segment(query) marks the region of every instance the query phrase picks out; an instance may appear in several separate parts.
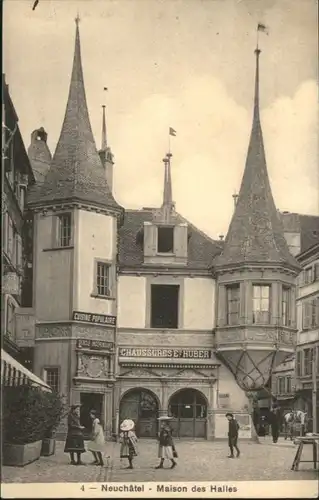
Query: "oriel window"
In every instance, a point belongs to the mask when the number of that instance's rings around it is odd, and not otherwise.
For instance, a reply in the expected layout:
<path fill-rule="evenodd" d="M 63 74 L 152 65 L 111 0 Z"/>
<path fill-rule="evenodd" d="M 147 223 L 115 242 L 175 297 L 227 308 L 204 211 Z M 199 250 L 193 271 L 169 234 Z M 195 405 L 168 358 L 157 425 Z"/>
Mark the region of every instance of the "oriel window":
<path fill-rule="evenodd" d="M 240 288 L 239 284 L 234 284 L 236 285 L 231 285 L 226 287 L 227 293 L 227 325 L 239 325 L 239 316 L 240 294 Z"/>
<path fill-rule="evenodd" d="M 72 222 L 71 213 L 65 213 L 67 214 L 62 214 L 58 216 L 58 245 L 61 247 L 69 247 L 71 244 L 72 226 Z"/>
<path fill-rule="evenodd" d="M 282 325 L 285 326 L 290 326 L 291 322 L 290 309 L 290 302 L 291 292 L 290 288 L 286 287 L 283 287 L 282 292 Z"/>
<path fill-rule="evenodd" d="M 253 324 L 269 324 L 270 320 L 270 285 L 253 285 Z"/>

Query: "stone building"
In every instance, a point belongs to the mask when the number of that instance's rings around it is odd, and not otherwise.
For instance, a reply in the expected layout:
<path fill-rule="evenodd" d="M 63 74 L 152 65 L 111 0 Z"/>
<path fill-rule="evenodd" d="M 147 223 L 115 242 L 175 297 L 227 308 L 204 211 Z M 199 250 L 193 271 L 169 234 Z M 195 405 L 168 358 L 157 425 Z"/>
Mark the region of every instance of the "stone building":
<path fill-rule="evenodd" d="M 33 350 L 25 345 L 24 339 L 29 332 L 24 326 L 23 320 L 25 309 L 22 308 L 27 305 L 25 300 L 28 284 L 26 277 L 29 271 L 26 258 L 26 250 L 32 241 L 29 237 L 25 222 L 25 197 L 28 186 L 34 183 L 34 176 L 23 141 L 20 130 L 18 116 L 10 95 L 9 88 L 4 75 L 2 75 L 2 164 L 1 201 L 2 253 L 1 322 L 2 347 L 1 352 L 1 383 L 5 385 L 15 385 L 32 381 L 33 384 L 45 386 L 44 382 L 31 372 L 33 361 Z"/>
<path fill-rule="evenodd" d="M 155 437 L 159 415 L 168 412 L 174 417 L 172 425 L 178 437 L 215 439 L 227 437 L 226 410 L 234 411 L 241 425 L 241 437 L 252 438 L 249 394 L 268 382 L 272 367 L 293 353 L 296 330 L 295 299 L 295 283 L 300 267 L 288 248 L 281 219 L 275 207 L 268 178 L 259 113 L 259 51 L 256 51 L 256 82 L 252 130 L 241 187 L 233 216 L 225 242 L 212 240 L 179 214 L 173 201 L 171 175 L 171 154 L 165 155 L 163 199 L 161 207 L 126 211 L 118 205 L 112 193 L 114 158 L 107 140 L 105 112 L 103 108 L 101 149 L 97 151 L 91 128 L 86 100 L 81 57 L 79 27 L 77 19 L 72 75 L 65 116 L 58 144 L 52 158 L 46 144 L 46 133 L 41 128 L 32 133 L 29 155 L 37 174 L 37 182 L 28 192 L 28 220 L 33 237 L 32 268 L 32 306 L 34 326 L 34 371 L 64 396 L 69 404 L 82 403 L 82 423 L 88 427 L 88 413 L 92 407 L 101 413 L 108 434 L 117 433 L 120 420 L 129 417 L 135 419 L 138 436 Z"/>

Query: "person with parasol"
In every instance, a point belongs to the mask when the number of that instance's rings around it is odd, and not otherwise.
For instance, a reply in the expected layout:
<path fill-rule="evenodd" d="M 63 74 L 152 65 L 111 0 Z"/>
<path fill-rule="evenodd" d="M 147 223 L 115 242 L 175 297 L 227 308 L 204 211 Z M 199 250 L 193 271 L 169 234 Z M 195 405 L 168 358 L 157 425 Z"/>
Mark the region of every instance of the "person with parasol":
<path fill-rule="evenodd" d="M 163 468 L 164 460 L 168 459 L 172 462 L 171 469 L 173 469 L 178 463 L 173 459 L 177 457 L 177 453 L 174 444 L 172 436 L 172 430 L 169 425 L 169 421 L 173 418 L 166 415 L 163 416 L 159 417 L 159 421 L 161 425 L 160 431 L 158 439 L 159 440 L 158 457 L 160 461 L 159 465 L 154 468 L 159 469 Z"/>
<path fill-rule="evenodd" d="M 136 435 L 134 431 L 135 425 L 133 420 L 129 419 L 125 419 L 120 426 L 120 441 L 121 445 L 120 452 L 120 458 L 128 458 L 129 464 L 128 469 L 133 469 L 133 460 L 134 456 L 137 456 L 137 439 Z"/>

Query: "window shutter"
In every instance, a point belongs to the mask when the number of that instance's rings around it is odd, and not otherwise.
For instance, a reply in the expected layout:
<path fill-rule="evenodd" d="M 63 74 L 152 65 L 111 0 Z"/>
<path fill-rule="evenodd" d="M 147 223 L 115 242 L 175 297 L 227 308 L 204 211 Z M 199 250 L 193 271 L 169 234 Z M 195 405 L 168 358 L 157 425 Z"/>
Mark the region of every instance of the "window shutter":
<path fill-rule="evenodd" d="M 225 326 L 226 322 L 227 304 L 226 286 L 221 284 L 218 288 L 218 326 L 221 326 L 219 327 Z"/>
<path fill-rule="evenodd" d="M 154 225 L 149 223 L 144 223 L 144 255 L 148 257 L 151 257 L 156 255 L 157 233 L 157 226 Z"/>
<path fill-rule="evenodd" d="M 316 263 L 314 266 L 314 279 L 315 281 L 319 281 L 319 263 Z"/>
<path fill-rule="evenodd" d="M 18 233 L 17 235 L 17 239 L 16 246 L 17 250 L 16 263 L 21 269 L 22 267 L 22 240 L 20 235 Z"/>
<path fill-rule="evenodd" d="M 187 259 L 188 249 L 188 228 L 187 224 L 183 223 L 176 226 L 175 225 L 174 232 L 174 252 L 176 256 L 180 258 Z"/>
<path fill-rule="evenodd" d="M 319 297 L 317 297 L 314 301 L 314 309 L 315 307 L 314 315 L 314 319 L 315 323 L 314 326 L 318 327 L 319 325 Z"/>
<path fill-rule="evenodd" d="M 301 351 L 297 351 L 297 362 L 296 364 L 297 376 L 301 376 L 302 372 L 301 374 L 301 355 L 302 355 Z"/>

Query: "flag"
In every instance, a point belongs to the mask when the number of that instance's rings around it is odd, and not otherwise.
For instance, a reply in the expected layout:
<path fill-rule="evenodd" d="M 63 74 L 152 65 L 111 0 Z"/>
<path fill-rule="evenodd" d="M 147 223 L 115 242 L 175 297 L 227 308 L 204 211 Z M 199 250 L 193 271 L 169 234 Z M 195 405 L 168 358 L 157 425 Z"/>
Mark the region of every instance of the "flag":
<path fill-rule="evenodd" d="M 176 132 L 171 126 L 169 129 L 169 135 L 174 136 L 176 136 Z"/>
<path fill-rule="evenodd" d="M 33 5 L 32 10 L 36 10 L 35 9 L 37 6 L 39 2 L 39 0 L 35 0 L 34 4 Z"/>
<path fill-rule="evenodd" d="M 263 32 L 267 35 L 269 35 L 269 31 L 267 27 L 263 24 L 262 23 L 258 23 L 257 31 L 259 31 Z"/>

